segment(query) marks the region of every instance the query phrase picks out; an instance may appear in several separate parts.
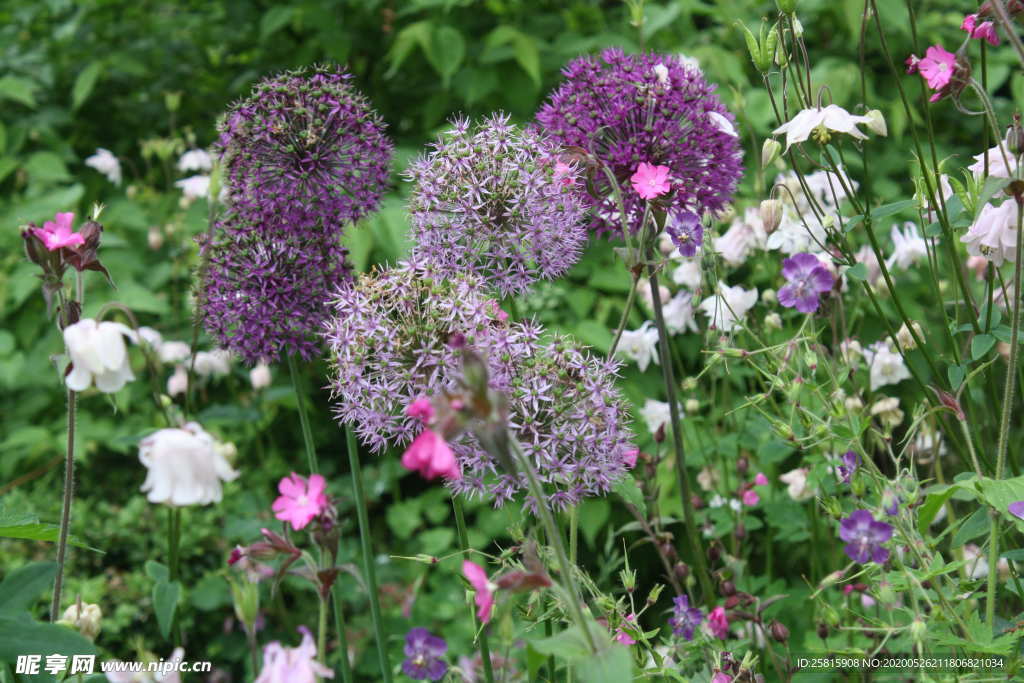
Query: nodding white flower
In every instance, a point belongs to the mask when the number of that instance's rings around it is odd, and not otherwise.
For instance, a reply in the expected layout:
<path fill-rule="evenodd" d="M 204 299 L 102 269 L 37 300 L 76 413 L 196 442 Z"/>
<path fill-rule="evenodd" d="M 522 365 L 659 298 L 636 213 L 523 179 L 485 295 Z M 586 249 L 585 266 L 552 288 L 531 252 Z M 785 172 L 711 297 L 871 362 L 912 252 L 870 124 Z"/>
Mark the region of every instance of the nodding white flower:
<path fill-rule="evenodd" d="M 69 606 L 64 612 L 60 622 L 74 629 L 90 640 L 95 640 L 101 629 L 102 611 L 99 605 L 82 602 L 76 602 Z"/>
<path fill-rule="evenodd" d="M 212 166 L 212 159 L 210 155 L 206 150 L 198 149 L 192 149 L 185 152 L 179 159 L 177 166 L 179 171 L 183 172 L 198 171 L 202 172 L 211 170 Z"/>
<path fill-rule="evenodd" d="M 674 283 L 692 290 L 699 290 L 702 280 L 702 269 L 699 261 L 695 259 L 686 259 L 673 271 L 672 278 Z"/>
<path fill-rule="evenodd" d="M 202 351 L 195 354 L 194 365 L 194 370 L 197 375 L 204 377 L 226 375 L 230 370 L 231 353 L 220 348 L 210 352 Z"/>
<path fill-rule="evenodd" d="M 802 110 L 794 118 L 773 131 L 773 135 L 786 134 L 786 151 L 792 145 L 806 141 L 813 133 L 818 140 L 825 142 L 829 139 L 829 131 L 847 134 L 860 141 L 867 138 L 856 126 L 873 122 L 870 117 L 852 115 L 844 109 L 833 103 L 823 108 L 814 108 Z"/>
<path fill-rule="evenodd" d="M 883 425 L 889 429 L 893 428 L 900 424 L 904 418 L 904 413 L 899 407 L 899 398 L 893 397 L 886 397 L 874 403 L 870 409 L 870 414 L 879 418 Z"/>
<path fill-rule="evenodd" d="M 668 68 L 662 63 L 657 63 L 652 69 L 653 72 L 657 79 L 659 84 L 663 86 L 667 86 L 670 84 Z"/>
<path fill-rule="evenodd" d="M 666 327 L 669 333 L 674 335 L 682 332 L 691 331 L 695 332 L 699 330 L 695 317 L 693 303 L 693 293 L 682 289 L 666 304 L 663 311 Z"/>
<path fill-rule="evenodd" d="M 141 441 L 139 449 L 139 461 L 149 469 L 141 490 L 147 493 L 147 499 L 153 503 L 163 503 L 173 506 L 204 505 L 220 502 L 222 498 L 222 481 L 233 481 L 238 475 L 225 458 L 226 446 L 219 443 L 197 423 L 191 422 L 180 428 L 171 428 L 158 430 Z"/>
<path fill-rule="evenodd" d="M 135 379 L 130 367 L 125 338 L 135 342 L 138 335 L 124 324 L 113 322 L 98 322 L 93 319 L 84 319 L 64 329 L 63 333 L 65 344 L 72 363 L 72 370 L 65 378 L 66 386 L 73 391 L 83 391 L 94 383 L 97 389 L 105 393 L 117 392 L 129 381 Z"/>
<path fill-rule="evenodd" d="M 644 278 L 637 283 L 638 290 L 638 294 L 649 310 L 653 310 L 653 298 L 650 285 L 650 279 Z M 663 285 L 659 285 L 658 292 L 663 305 L 667 303 L 671 298 L 671 294 L 668 288 Z"/>
<path fill-rule="evenodd" d="M 756 303 L 758 299 L 758 292 L 756 288 L 748 290 L 738 286 L 719 284 L 719 293 L 705 299 L 700 303 L 699 308 L 709 319 L 709 324 L 716 329 L 726 332 L 732 331 Z"/>
<path fill-rule="evenodd" d="M 640 415 L 644 420 L 650 432 L 654 434 L 663 426 L 668 428 L 671 418 L 669 403 L 647 399 L 643 408 L 639 411 Z"/>
<path fill-rule="evenodd" d="M 895 224 L 891 230 L 891 236 L 894 246 L 893 254 L 886 261 L 887 268 L 892 269 L 894 265 L 905 270 L 915 263 L 927 257 L 927 245 L 924 239 L 920 237 L 916 225 L 912 222 L 905 222 L 902 232 Z"/>
<path fill-rule="evenodd" d="M 735 266 L 742 265 L 748 258 L 752 250 L 764 248 L 768 237 L 758 208 L 747 208 L 742 217 L 735 218 L 726 232 L 715 239 L 714 245 L 715 249 L 729 265 Z"/>
<path fill-rule="evenodd" d="M 872 391 L 886 385 L 894 385 L 912 376 L 906 366 L 902 355 L 891 348 L 887 342 L 881 341 L 873 344 L 863 351 L 863 355 L 869 367 L 870 377 L 870 387 Z"/>
<path fill-rule="evenodd" d="M 778 228 L 768 236 L 765 245 L 766 250 L 777 250 L 784 254 L 791 255 L 799 253 L 806 253 L 819 254 L 823 252 L 827 236 L 826 228 L 812 216 L 806 225 L 796 216 L 789 212 L 785 212 L 788 214 Z"/>
<path fill-rule="evenodd" d="M 985 158 L 988 157 L 988 177 L 1008 178 L 1016 174 L 1018 167 L 1018 162 L 1017 158 L 1010 149 L 1005 139 L 997 145 L 973 157 L 975 162 L 967 167 L 978 180 L 985 175 Z"/>
<path fill-rule="evenodd" d="M 98 148 L 94 154 L 86 158 L 84 164 L 103 174 L 111 182 L 116 185 L 120 185 L 122 181 L 122 172 L 119 160 L 113 153 L 104 148 Z"/>
<path fill-rule="evenodd" d="M 162 343 L 162 335 L 156 330 L 148 326 L 138 327 L 137 332 L 141 344 L 144 343 L 153 349 L 158 349 Z"/>
<path fill-rule="evenodd" d="M 167 387 L 167 394 L 172 397 L 186 392 L 188 388 L 188 374 L 184 365 L 177 365 L 173 374 L 168 378 Z"/>
<path fill-rule="evenodd" d="M 253 389 L 258 390 L 271 386 L 272 378 L 270 368 L 266 363 L 259 363 L 250 370 L 250 381 Z"/>
<path fill-rule="evenodd" d="M 977 218 L 970 228 L 967 234 L 961 237 L 960 241 L 966 244 L 968 254 L 990 260 L 997 268 L 1007 261 L 1014 262 L 1016 255 L 1018 210 L 1017 201 L 1010 199 L 997 206 L 988 203 L 983 207 Z"/>
<path fill-rule="evenodd" d="M 807 476 L 808 472 L 807 468 L 797 468 L 779 476 L 779 480 L 787 485 L 787 493 L 794 501 L 799 502 L 813 498 L 815 494 L 814 490 L 809 484 Z"/>
<path fill-rule="evenodd" d="M 188 343 L 181 341 L 163 341 L 158 348 L 158 355 L 161 361 L 165 363 L 178 363 L 189 357 L 191 353 L 191 348 Z"/>
<path fill-rule="evenodd" d="M 716 127 L 722 132 L 734 137 L 738 137 L 738 133 L 730 120 L 719 112 L 711 111 L 707 112 L 709 118 Z"/>
<path fill-rule="evenodd" d="M 699 473 L 696 478 L 696 481 L 703 491 L 711 491 L 716 487 L 719 481 L 719 476 L 716 470 L 709 466 L 705 466 Z"/>
<path fill-rule="evenodd" d="M 865 265 L 867 272 L 865 279 L 871 286 L 877 286 L 882 279 L 881 266 L 876 253 L 869 245 L 864 245 L 855 253 L 854 258 L 857 263 L 861 263 Z M 844 286 L 848 284 L 844 277 Z"/>
<path fill-rule="evenodd" d="M 617 353 L 636 362 L 641 371 L 645 371 L 653 358 L 656 365 L 661 363 L 656 352 L 656 347 L 658 340 L 658 330 L 652 326 L 651 321 L 645 321 L 641 327 L 636 330 L 623 332 L 620 341 Z"/>
<path fill-rule="evenodd" d="M 185 200 L 188 201 L 207 197 L 209 193 L 210 179 L 209 175 L 194 175 L 175 182 L 175 186 L 181 189 Z"/>

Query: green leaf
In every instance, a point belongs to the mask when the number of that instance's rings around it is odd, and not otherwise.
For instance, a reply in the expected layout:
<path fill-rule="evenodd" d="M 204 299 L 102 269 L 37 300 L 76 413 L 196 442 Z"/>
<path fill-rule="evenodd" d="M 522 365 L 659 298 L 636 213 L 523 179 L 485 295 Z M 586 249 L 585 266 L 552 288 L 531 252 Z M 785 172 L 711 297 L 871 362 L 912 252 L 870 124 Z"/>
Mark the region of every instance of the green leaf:
<path fill-rule="evenodd" d="M 974 477 L 949 485 L 935 487 L 926 491 L 926 499 L 919 509 L 918 514 L 918 530 L 924 535 L 940 509 L 951 496 L 959 490 L 965 490 L 976 496 L 976 491 L 973 485 Z"/>
<path fill-rule="evenodd" d="M 610 516 L 610 504 L 606 498 L 590 498 L 579 505 L 578 513 L 579 527 L 590 547 L 594 547 L 598 534 L 607 522 Z"/>
<path fill-rule="evenodd" d="M 103 64 L 98 61 L 94 61 L 84 68 L 77 76 L 72 89 L 72 110 L 76 110 L 82 105 L 92 92 L 98 80 L 103 68 Z"/>
<path fill-rule="evenodd" d="M 875 220 L 893 215 L 914 207 L 916 204 L 916 200 L 904 200 L 880 206 L 871 211 L 871 218 Z"/>
<path fill-rule="evenodd" d="M 29 157 L 24 166 L 32 182 L 37 182 L 54 184 L 63 181 L 69 180 L 71 177 L 63 160 L 56 153 L 49 151 L 41 151 L 33 154 Z"/>
<path fill-rule="evenodd" d="M 165 582 L 169 580 L 169 571 L 167 567 L 161 563 L 153 560 L 150 560 L 145 563 L 145 573 L 156 582 Z"/>
<path fill-rule="evenodd" d="M 153 587 L 153 602 L 160 632 L 166 640 L 169 635 L 181 590 L 181 584 L 176 581 L 158 581 Z"/>
<path fill-rule="evenodd" d="M 409 539 L 422 522 L 420 511 L 420 502 L 417 498 L 390 504 L 386 512 L 386 520 L 389 528 L 400 539 Z"/>
<path fill-rule="evenodd" d="M 459 30 L 449 25 L 443 25 L 436 28 L 432 36 L 432 48 L 427 54 L 428 60 L 442 78 L 442 82 L 445 89 L 449 86 L 452 76 L 457 73 L 465 56 L 465 42 Z"/>
<path fill-rule="evenodd" d="M 56 574 L 57 564 L 53 562 L 35 562 L 19 568 L 7 574 L 0 585 L 0 613 L 20 612 L 26 610 L 52 583 Z"/>
<path fill-rule="evenodd" d="M 3 614 L 0 618 L 0 662 L 15 662 L 18 655 L 29 653 L 43 655 L 58 654 L 67 656 L 80 655 L 94 655 L 98 653 L 94 645 L 74 630 L 61 625 L 33 621 L 26 618 Z"/>
<path fill-rule="evenodd" d="M 862 263 L 857 263 L 845 271 L 845 275 L 853 278 L 857 280 L 862 281 L 867 278 L 868 273 L 866 264 Z"/>
<path fill-rule="evenodd" d="M 1006 518 L 1015 522 L 1019 528 L 1024 529 L 1024 521 L 1009 513 L 1008 506 L 1012 503 L 1024 500 L 1024 476 L 1009 479 L 997 480 L 986 478 L 980 481 L 979 486 L 982 498 Z"/>
<path fill-rule="evenodd" d="M 0 99 L 8 99 L 22 104 L 30 108 L 36 108 L 36 103 L 34 96 L 34 92 L 37 86 L 33 81 L 24 78 L 8 75 L 0 79 Z"/>
<path fill-rule="evenodd" d="M 634 477 L 629 474 L 625 474 L 615 485 L 613 489 L 614 493 L 621 497 L 623 501 L 634 506 L 646 517 L 646 505 L 644 497 Z"/>
<path fill-rule="evenodd" d="M 0 527 L 0 538 L 43 541 L 57 543 L 59 535 L 59 528 L 56 524 L 41 523 L 37 522 Z M 68 535 L 68 543 L 76 547 L 90 550 L 94 552 L 103 553 L 103 551 L 89 546 L 73 535 Z"/>
<path fill-rule="evenodd" d="M 272 35 L 286 26 L 292 19 L 295 13 L 295 7 L 287 5 L 275 5 L 264 14 L 260 22 L 260 40 L 264 41 Z"/>
<path fill-rule="evenodd" d="M 431 52 L 432 21 L 424 20 L 409 25 L 404 28 L 396 35 L 395 40 L 388 52 L 388 57 L 390 64 L 388 71 L 384 75 L 385 79 L 393 77 L 415 47 L 419 46 L 426 56 Z"/>
<path fill-rule="evenodd" d="M 952 365 L 947 368 L 947 375 L 952 389 L 955 390 L 959 388 L 966 375 L 966 370 L 963 366 L 957 365 Z"/>
<path fill-rule="evenodd" d="M 979 334 L 972 338 L 971 345 L 971 352 L 972 360 L 976 361 L 982 358 L 993 347 L 996 342 L 995 336 L 989 334 Z"/>
<path fill-rule="evenodd" d="M 633 662 L 629 649 L 618 643 L 614 643 L 592 656 L 585 658 L 578 666 L 579 680 L 591 683 L 621 683 L 633 680 Z"/>
<path fill-rule="evenodd" d="M 531 641 L 530 646 L 543 655 L 559 657 L 573 663 L 588 658 L 591 654 L 587 643 L 579 627 L 573 626 L 550 637 Z"/>
<path fill-rule="evenodd" d="M 988 530 L 989 526 L 988 510 L 984 507 L 980 507 L 969 517 L 957 531 L 952 541 L 952 547 L 959 547 Z"/>

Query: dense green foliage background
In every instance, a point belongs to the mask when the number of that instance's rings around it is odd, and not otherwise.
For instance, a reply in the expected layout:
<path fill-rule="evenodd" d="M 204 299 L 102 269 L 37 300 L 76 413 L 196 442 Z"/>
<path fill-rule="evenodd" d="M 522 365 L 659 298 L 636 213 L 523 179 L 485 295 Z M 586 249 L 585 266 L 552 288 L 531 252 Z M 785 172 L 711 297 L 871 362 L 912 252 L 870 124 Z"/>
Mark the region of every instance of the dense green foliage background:
<path fill-rule="evenodd" d="M 88 277 L 86 314 L 116 298 L 169 338 L 191 339 L 190 290 L 197 258 L 194 237 L 206 228 L 206 202 L 181 203 L 174 164 L 182 150 L 211 145 L 218 115 L 263 75 L 317 61 L 343 62 L 381 113 L 398 145 L 393 188 L 379 213 L 351 232 L 349 244 L 356 269 L 399 259 L 404 249 L 403 167 L 455 112 L 477 115 L 500 109 L 528 122 L 570 58 L 609 46 L 694 56 L 738 118 L 748 154 L 740 205 L 760 201 L 773 178 L 758 171 L 760 143 L 776 124 L 766 95 L 735 22 L 755 26 L 775 3 L 755 0 L 683 0 L 646 3 L 644 23 L 635 26 L 628 6 L 618 2 L 571 0 L 221 2 L 6 0 L 0 12 L 0 519 L 58 520 L 64 424 L 60 371 L 50 358 L 62 350 L 59 334 L 46 314 L 33 267 L 23 259 L 17 226 L 73 208 L 81 217 L 93 202 L 106 203 L 103 257 L 118 286 L 114 292 L 98 277 Z M 141 380 L 111 401 L 93 395 L 81 403 L 78 481 L 73 534 L 98 551 L 74 550 L 66 595 L 101 604 L 106 618 L 97 644 L 112 656 L 133 660 L 145 648 L 166 656 L 153 617 L 145 559 L 164 557 L 165 510 L 148 504 L 138 490 L 145 474 L 135 455 L 139 438 L 160 423 Z M 202 386 L 199 421 L 238 446 L 242 485 L 228 485 L 223 505 L 186 511 L 183 566 L 187 594 L 183 628 L 194 644 L 189 655 L 240 670 L 247 655 L 222 574 L 230 547 L 253 540 L 268 519 L 275 482 L 303 462 L 293 393 L 282 370 L 269 391 L 252 392 L 245 369 L 237 365 L 228 378 Z M 452 581 L 435 581 L 428 567 L 384 555 L 444 555 L 455 547 L 446 495 L 403 473 L 394 457 L 365 460 L 391 632 L 403 633 L 409 625 L 456 622 L 463 594 Z M 801 0 L 800 7 L 818 84 L 827 84 L 831 99 L 847 108 L 863 100 L 885 112 L 891 144 L 875 146 L 870 182 L 880 202 L 909 197 L 907 119 L 874 34 L 859 51 L 861 0 Z M 605 242 L 598 242 L 568 278 L 539 288 L 512 310 L 575 334 L 600 350 L 607 349 L 630 280 Z M 773 610 L 795 609 L 808 593 L 799 576 L 807 570 L 808 519 L 780 502 L 765 515 L 772 540 L 757 544 L 764 573 L 747 589 L 791 595 Z M 616 499 L 587 502 L 581 513 L 583 556 L 598 582 L 619 571 L 631 519 Z M 322 366 L 307 373 L 320 458 L 346 521 L 346 562 L 356 554 L 340 432 L 331 422 Z M 765 462 L 782 462 L 793 450 L 770 435 L 758 418 L 745 416 L 718 438 L 694 441 L 695 462 L 756 449 Z M 977 154 L 980 128 L 966 127 L 951 106 L 932 108 L 932 126 L 942 132 L 939 156 Z M 919 48 L 955 30 L 971 2 L 917 2 Z M 1007 49 L 990 58 L 988 84 L 1003 117 L 1024 93 L 1024 80 Z M 291 603 L 299 588 L 268 604 L 266 641 L 279 636 L 291 642 L 295 625 L 313 620 L 313 601 Z M 510 543 L 515 514 L 474 505 L 470 513 L 473 544 Z M 903 3 L 879 3 L 893 54 L 900 59 L 916 48 Z M 50 543 L 1 541 L 0 574 L 54 553 Z M 348 597 L 361 669 L 374 670 L 367 618 L 354 579 Z M 82 162 L 99 147 L 108 148 L 123 161 L 125 184 L 118 189 Z M 657 582 L 660 566 L 648 546 L 628 550 L 642 586 Z M 629 369 L 622 387 L 638 403 L 659 393 L 657 379 Z M 453 652 L 471 652 L 469 622 L 445 632 Z M 695 334 L 681 345 L 688 372 L 699 370 L 701 337 Z M 921 97 L 919 79 L 904 77 L 902 85 L 916 102 Z M 715 416 L 693 420 L 694 430 L 714 429 Z M 155 249 L 148 240 L 153 229 L 164 239 Z M 716 411 L 731 409 L 727 390 Z"/>

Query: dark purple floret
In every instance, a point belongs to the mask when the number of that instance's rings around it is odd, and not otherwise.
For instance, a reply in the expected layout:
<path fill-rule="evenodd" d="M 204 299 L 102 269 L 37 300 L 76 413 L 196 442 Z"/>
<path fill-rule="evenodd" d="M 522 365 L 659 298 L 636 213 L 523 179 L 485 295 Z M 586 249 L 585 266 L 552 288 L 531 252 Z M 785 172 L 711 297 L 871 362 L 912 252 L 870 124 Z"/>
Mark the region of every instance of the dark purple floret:
<path fill-rule="evenodd" d="M 668 621 L 673 630 L 674 635 L 681 636 L 688 641 L 693 639 L 694 632 L 703 620 L 703 614 L 699 608 L 690 607 L 688 596 L 682 595 L 674 598 L 673 615 Z"/>
<path fill-rule="evenodd" d="M 819 308 L 821 295 L 831 290 L 835 281 L 833 275 L 813 253 L 797 253 L 783 261 L 782 273 L 788 283 L 778 290 L 778 300 L 781 305 L 798 310 L 803 313 L 813 313 Z"/>
<path fill-rule="evenodd" d="M 839 534 L 841 539 L 848 543 L 843 549 L 849 557 L 856 562 L 864 564 L 872 561 L 882 565 L 889 557 L 889 551 L 880 546 L 891 538 L 893 534 L 893 528 L 888 524 L 874 519 L 871 513 L 867 510 L 860 509 L 853 512 L 848 517 L 841 520 Z"/>
<path fill-rule="evenodd" d="M 350 277 L 345 262 L 346 251 L 335 236 L 325 235 L 316 229 L 269 235 L 233 211 L 228 211 L 216 225 L 211 243 L 202 247 L 209 259 L 198 304 L 206 327 L 221 347 L 232 351 L 250 365 L 263 361 L 274 362 L 282 356 L 296 355 L 308 360 L 320 353 L 320 332 L 329 312 L 328 301 L 332 293 Z"/>
<path fill-rule="evenodd" d="M 388 180 L 392 145 L 384 133 L 384 124 L 365 98 L 349 82 L 351 75 L 332 66 L 316 66 L 274 76 L 257 83 L 250 96 L 232 107 L 219 122 L 219 143 L 229 204 L 244 214 L 261 217 L 265 230 L 287 232 L 319 224 L 325 232 L 339 233 L 344 226 L 375 210 Z"/>
<path fill-rule="evenodd" d="M 447 650 L 447 644 L 443 638 L 431 634 L 427 629 L 420 627 L 415 627 L 408 632 L 404 649 L 405 659 L 402 664 L 402 671 L 412 679 L 437 681 L 442 679 L 447 673 L 448 665 L 442 658 Z"/>
<path fill-rule="evenodd" d="M 552 94 L 536 116 L 537 121 L 561 146 L 582 148 L 607 167 L 621 188 L 627 224 L 632 232 L 638 230 L 646 203 L 631 187 L 629 179 L 640 163 L 668 166 L 673 190 L 663 198 L 670 208 L 684 208 L 700 216 L 723 209 L 731 198 L 742 172 L 742 153 L 731 116 L 697 68 L 685 66 L 674 56 L 651 53 L 627 55 L 615 47 L 602 52 L 601 57 L 585 56 L 572 61 L 562 70 L 566 81 Z M 591 227 L 599 233 L 621 234 L 622 226 L 617 203 L 604 172 L 591 173 L 593 193 L 584 197 L 593 209 Z"/>
<path fill-rule="evenodd" d="M 691 257 L 695 255 L 697 250 L 703 243 L 703 226 L 699 216 L 692 212 L 684 209 L 677 209 L 666 215 L 665 230 L 683 257 Z"/>
<path fill-rule="evenodd" d="M 542 339 L 543 331 L 532 322 L 511 323 L 481 287 L 480 281 L 465 272 L 445 276 L 430 267 L 405 264 L 397 268 L 361 276 L 353 285 L 341 289 L 335 302 L 337 313 L 326 332 L 333 372 L 331 381 L 337 419 L 352 423 L 358 437 L 375 452 L 406 446 L 422 427 L 403 411 L 416 398 L 460 390 L 462 351 L 449 343 L 454 333 L 487 364 L 489 388 L 509 396 L 509 428 L 530 458 L 548 493 L 546 504 L 559 509 L 576 504 L 585 497 L 606 494 L 628 470 L 626 455 L 632 447 L 627 406 L 614 384 L 619 363 L 592 356 L 558 335 Z M 498 506 L 513 499 L 528 487 L 524 477 L 505 471 L 468 431 L 449 440 L 464 477 L 448 484 L 459 493 L 484 496 Z"/>
<path fill-rule="evenodd" d="M 496 114 L 472 127 L 466 119 L 454 119 L 451 127 L 432 144 L 433 150 L 412 162 L 406 176 L 416 184 L 410 202 L 414 261 L 436 265 L 444 271 L 464 270 L 474 274 L 504 295 L 521 292 L 539 278 L 552 279 L 561 275 L 578 260 L 587 235 L 582 223 L 584 209 L 578 190 L 578 171 L 560 159 L 560 149 L 537 130 L 521 130 L 508 122 L 508 115 Z"/>
<path fill-rule="evenodd" d="M 852 476 L 860 465 L 860 456 L 853 451 L 847 451 L 841 458 L 841 463 L 838 467 L 838 473 L 842 483 L 849 484 Z"/>

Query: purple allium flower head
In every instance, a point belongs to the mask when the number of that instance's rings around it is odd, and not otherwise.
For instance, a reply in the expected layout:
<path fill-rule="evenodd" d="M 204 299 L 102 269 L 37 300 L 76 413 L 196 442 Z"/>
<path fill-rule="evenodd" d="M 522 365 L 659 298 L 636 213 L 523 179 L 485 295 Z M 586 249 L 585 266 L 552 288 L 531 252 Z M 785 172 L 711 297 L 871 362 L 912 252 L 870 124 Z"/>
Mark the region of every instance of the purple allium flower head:
<path fill-rule="evenodd" d="M 846 451 L 841 458 L 841 463 L 838 467 L 838 473 L 842 483 L 849 484 L 852 476 L 860 465 L 860 456 L 853 451 Z"/>
<path fill-rule="evenodd" d="M 506 114 L 496 114 L 473 127 L 465 118 L 453 119 L 451 128 L 432 145 L 433 150 L 414 161 L 405 175 L 416 184 L 410 203 L 414 261 L 438 265 L 444 271 L 466 270 L 473 273 L 504 295 L 524 291 L 535 279 L 559 277 L 578 260 L 587 235 L 582 223 L 584 208 L 577 186 L 577 171 L 560 160 L 560 149 L 535 129 L 521 130 L 510 123 Z"/>
<path fill-rule="evenodd" d="M 889 551 L 880 546 L 891 538 L 893 534 L 893 528 L 888 524 L 880 521 L 876 521 L 868 510 L 858 509 L 842 520 L 841 519 L 839 537 L 848 544 L 843 549 L 849 557 L 856 562 L 864 564 L 871 561 L 881 564 L 889 558 Z"/>
<path fill-rule="evenodd" d="M 466 346 L 482 357 L 487 366 L 490 389 L 507 394 L 509 401 L 509 427 L 534 465 L 548 493 L 548 504 L 560 508 L 579 502 L 584 497 L 607 493 L 627 471 L 627 455 L 632 445 L 626 404 L 614 385 L 619 363 L 593 357 L 562 337 L 541 340 L 542 330 L 532 322 L 512 323 L 484 293 L 478 279 L 466 272 L 442 276 L 434 266 L 403 264 L 396 268 L 365 275 L 339 291 L 336 301 L 337 316 L 329 322 L 326 335 L 330 349 L 335 414 L 339 421 L 352 423 L 359 438 L 375 452 L 408 444 L 421 428 L 420 423 L 404 414 L 404 408 L 417 398 L 460 390 L 462 351 L 448 344 L 453 334 L 461 334 Z M 500 506 L 528 487 L 524 478 L 505 471 L 493 456 L 484 450 L 469 431 L 448 440 L 464 476 L 446 484 L 464 495 L 483 495 Z"/>
<path fill-rule="evenodd" d="M 697 250 L 703 243 L 703 226 L 699 216 L 692 212 L 684 209 L 676 209 L 666 216 L 665 229 L 682 256 L 691 257 L 695 255 Z"/>
<path fill-rule="evenodd" d="M 338 234 L 347 222 L 354 222 L 376 208 L 388 179 L 392 145 L 384 133 L 384 124 L 363 96 L 349 82 L 351 75 L 333 66 L 315 66 L 270 77 L 257 84 L 249 97 L 233 106 L 218 123 L 220 149 L 229 204 L 247 215 L 260 217 L 265 229 L 286 232 L 319 224 L 325 232 Z"/>
<path fill-rule="evenodd" d="M 821 294 L 830 291 L 834 283 L 834 276 L 813 253 L 797 253 L 783 261 L 782 273 L 788 283 L 778 290 L 778 300 L 781 305 L 798 310 L 803 313 L 812 313 L 819 308 Z"/>
<path fill-rule="evenodd" d="M 586 56 L 573 60 L 562 70 L 566 80 L 551 96 L 536 116 L 537 121 L 561 146 L 582 148 L 607 167 L 621 188 L 627 224 L 633 232 L 640 227 L 646 201 L 630 188 L 629 179 L 641 163 L 668 166 L 673 188 L 658 201 L 670 208 L 685 208 L 699 215 L 723 209 L 730 200 L 742 172 L 742 152 L 731 116 L 698 69 L 686 66 L 674 56 L 651 53 L 628 55 L 612 47 L 598 57 Z M 584 196 L 594 209 L 591 227 L 598 232 L 620 233 L 622 223 L 614 194 L 603 171 L 592 173 L 593 195 Z"/>
<path fill-rule="evenodd" d="M 672 628 L 675 635 L 681 636 L 688 641 L 692 640 L 695 629 L 699 626 L 703 619 L 703 614 L 700 609 L 694 607 L 690 607 L 688 596 L 682 595 L 674 598 L 673 612 L 673 616 L 669 618 L 669 623 Z"/>
<path fill-rule="evenodd" d="M 443 638 L 431 634 L 427 629 L 420 627 L 415 627 L 407 633 L 404 651 L 406 658 L 402 664 L 402 672 L 414 680 L 426 680 L 437 681 L 442 679 L 447 673 L 448 665 L 442 658 L 447 650 L 447 644 Z"/>
<path fill-rule="evenodd" d="M 333 293 L 349 276 L 345 261 L 346 252 L 336 237 L 295 229 L 288 233 L 266 234 L 259 225 L 230 209 L 216 224 L 211 241 L 202 247 L 209 259 L 203 280 L 198 306 L 207 328 L 221 346 L 234 352 L 251 366 L 266 360 L 276 360 L 282 355 L 298 355 L 307 360 L 319 354 L 321 327 L 329 312 L 328 301 Z"/>

